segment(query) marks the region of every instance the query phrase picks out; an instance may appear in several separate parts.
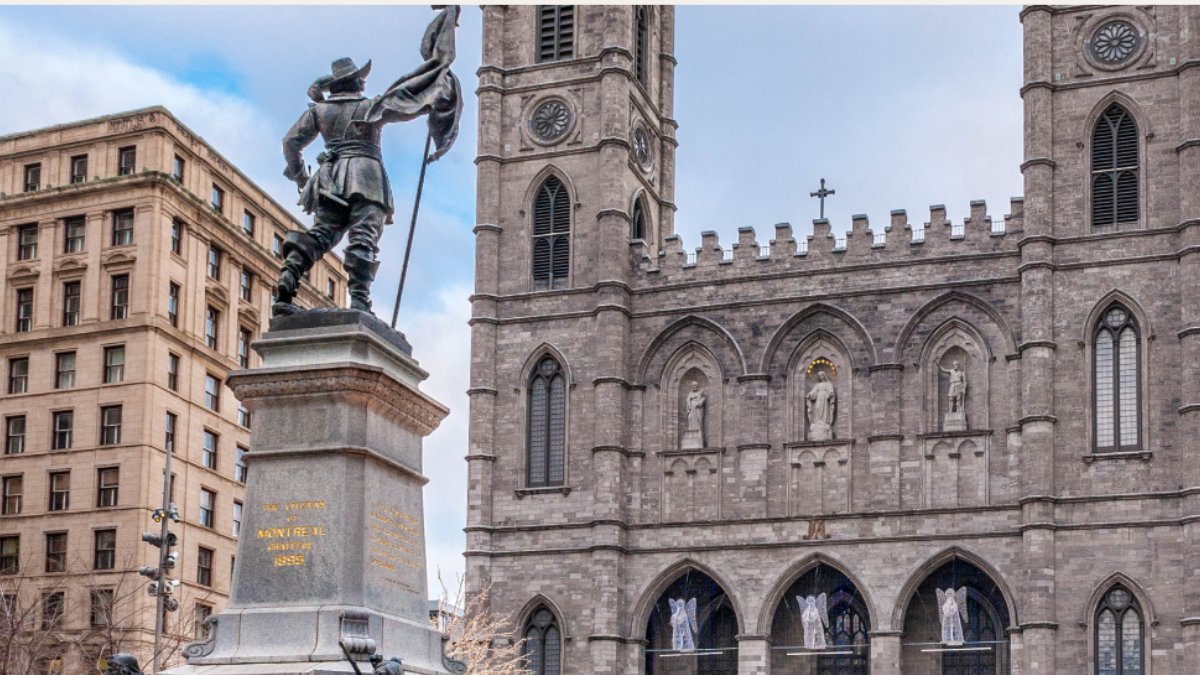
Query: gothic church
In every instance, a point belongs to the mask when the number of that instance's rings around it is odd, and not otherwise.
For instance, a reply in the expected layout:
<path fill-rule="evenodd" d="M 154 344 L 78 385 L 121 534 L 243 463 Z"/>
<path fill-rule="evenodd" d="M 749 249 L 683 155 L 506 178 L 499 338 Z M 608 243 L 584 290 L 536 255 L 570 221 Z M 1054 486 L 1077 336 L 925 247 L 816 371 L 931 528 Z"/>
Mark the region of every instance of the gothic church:
<path fill-rule="evenodd" d="M 476 286 L 473 302 L 469 471 L 468 582 L 491 587 L 491 609 L 512 618 L 533 674 L 685 675 L 1194 675 L 1200 668 L 1200 14 L 1195 6 L 1024 7 L 1024 192 L 1000 216 L 976 201 L 963 222 L 951 222 L 940 205 L 917 217 L 895 210 L 886 223 L 857 216 L 843 238 L 821 219 L 804 238 L 783 223 L 767 233 L 743 228 L 732 243 L 707 232 L 691 251 L 674 232 L 673 8 L 668 6 L 484 6 L 483 64 L 480 68 Z"/>

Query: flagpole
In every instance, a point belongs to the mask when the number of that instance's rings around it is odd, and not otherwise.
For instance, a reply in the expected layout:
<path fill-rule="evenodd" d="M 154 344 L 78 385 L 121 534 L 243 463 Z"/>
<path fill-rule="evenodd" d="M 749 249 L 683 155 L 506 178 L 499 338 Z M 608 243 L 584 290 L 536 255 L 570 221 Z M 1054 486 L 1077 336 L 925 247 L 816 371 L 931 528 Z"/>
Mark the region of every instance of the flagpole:
<path fill-rule="evenodd" d="M 427 135 L 413 210 L 398 290 L 391 324 L 391 328 L 395 329 L 398 318 L 398 314 L 405 282 L 414 236 L 420 202 L 422 194 L 426 170 L 429 160 L 432 134 L 431 130 Z"/>

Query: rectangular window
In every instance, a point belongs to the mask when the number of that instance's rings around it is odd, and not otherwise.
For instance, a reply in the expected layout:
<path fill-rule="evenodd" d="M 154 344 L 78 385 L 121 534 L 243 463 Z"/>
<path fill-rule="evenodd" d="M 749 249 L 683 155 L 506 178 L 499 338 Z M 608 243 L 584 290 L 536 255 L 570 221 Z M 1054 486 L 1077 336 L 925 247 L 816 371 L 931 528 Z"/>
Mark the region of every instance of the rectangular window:
<path fill-rule="evenodd" d="M 574 6 L 555 6 L 545 5 L 539 7 L 539 29 L 538 62 L 546 62 L 572 58 L 574 42 Z"/>
<path fill-rule="evenodd" d="M 112 283 L 111 319 L 115 320 L 127 318 L 129 309 L 129 300 L 130 280 L 127 274 L 112 276 Z"/>
<path fill-rule="evenodd" d="M 46 563 L 45 572 L 50 573 L 54 573 L 65 572 L 67 568 L 66 562 L 68 538 L 66 533 L 50 533 L 46 535 Z"/>
<path fill-rule="evenodd" d="M 218 349 L 218 338 L 220 318 L 220 312 L 211 306 L 208 306 L 206 313 L 205 338 L 206 345 L 210 348 L 215 350 Z"/>
<path fill-rule="evenodd" d="M 172 222 L 171 230 L 170 251 L 177 255 L 181 255 L 182 245 L 182 235 L 183 225 L 181 221 L 175 218 Z"/>
<path fill-rule="evenodd" d="M 92 627 L 103 628 L 112 624 L 112 617 L 115 599 L 114 589 L 92 589 L 91 594 L 91 601 L 90 622 Z M 112 569 L 112 567 L 104 568 L 97 567 L 97 569 Z M 96 536 L 99 537 L 99 531 Z"/>
<path fill-rule="evenodd" d="M 241 426 L 247 428 L 251 428 L 251 413 L 245 408 L 241 401 L 238 402 L 237 417 L 237 423 Z"/>
<path fill-rule="evenodd" d="M 20 569 L 20 540 L 19 536 L 5 536 L 0 539 L 0 574 L 9 575 L 18 574 Z"/>
<path fill-rule="evenodd" d="M 165 419 L 165 426 L 164 449 L 173 452 L 175 449 L 175 443 L 177 423 L 177 414 L 167 411 Z"/>
<path fill-rule="evenodd" d="M 248 211 L 245 211 L 243 219 L 243 227 L 244 233 L 253 238 L 255 236 L 256 226 L 256 217 Z"/>
<path fill-rule="evenodd" d="M 115 406 L 106 406 L 101 408 L 101 445 L 112 445 L 121 443 L 122 411 L 122 406 L 119 405 Z"/>
<path fill-rule="evenodd" d="M 53 428 L 52 449 L 57 450 L 70 449 L 73 444 L 73 411 L 59 411 L 53 413 Z"/>
<path fill-rule="evenodd" d="M 207 489 L 201 489 L 200 510 L 200 525 L 211 528 L 214 527 L 215 519 L 215 509 L 216 493 Z"/>
<path fill-rule="evenodd" d="M 203 433 L 202 465 L 207 468 L 217 471 L 219 436 L 215 433 L 206 429 Z"/>
<path fill-rule="evenodd" d="M 123 382 L 124 376 L 125 354 L 125 350 L 124 346 L 113 346 L 104 348 L 104 358 L 105 366 L 103 383 L 118 383 Z"/>
<path fill-rule="evenodd" d="M 178 155 L 174 156 L 172 175 L 177 182 L 182 182 L 184 175 L 186 165 L 186 161 Z"/>
<path fill-rule="evenodd" d="M 170 390 L 174 391 L 178 391 L 178 380 L 180 364 L 180 356 L 173 353 L 168 353 L 167 376 L 167 385 Z"/>
<path fill-rule="evenodd" d="M 282 252 L 283 238 L 278 234 L 274 234 L 273 237 L 272 254 L 277 258 L 282 258 Z"/>
<path fill-rule="evenodd" d="M 36 225 L 28 225 L 18 228 L 18 260 L 29 260 L 36 259 L 38 254 L 38 249 L 39 227 Z"/>
<path fill-rule="evenodd" d="M 168 292 L 168 317 L 170 324 L 174 327 L 178 328 L 178 319 L 181 288 L 178 284 L 173 283 L 169 283 Z"/>
<path fill-rule="evenodd" d="M 30 192 L 37 191 L 40 187 L 41 163 L 35 163 L 24 166 L 24 192 Z"/>
<path fill-rule="evenodd" d="M 237 351 L 237 357 L 240 368 L 250 368 L 250 358 L 249 356 L 250 344 L 252 340 L 250 330 L 243 328 L 239 328 Z"/>
<path fill-rule="evenodd" d="M 13 358 L 9 360 L 9 373 L 8 394 L 19 394 L 28 392 L 28 377 L 29 361 L 28 357 Z"/>
<path fill-rule="evenodd" d="M 118 505 L 119 488 L 119 468 L 114 467 L 110 468 L 102 468 L 98 470 L 98 494 L 97 507 L 102 508 L 113 507 Z"/>
<path fill-rule="evenodd" d="M 63 511 L 69 509 L 70 486 L 70 471 L 52 472 L 49 477 L 50 488 L 49 499 L 49 511 Z"/>
<path fill-rule="evenodd" d="M 223 189 L 214 184 L 212 187 L 211 196 L 211 205 L 213 209 L 219 213 L 223 212 L 224 199 L 225 193 Z"/>
<path fill-rule="evenodd" d="M 233 509 L 233 522 L 232 535 L 237 538 L 240 534 L 242 519 L 243 503 L 235 499 Z"/>
<path fill-rule="evenodd" d="M 197 583 L 204 586 L 212 586 L 212 575 L 213 551 L 204 547 L 199 547 L 197 561 Z"/>
<path fill-rule="evenodd" d="M 32 330 L 34 290 L 31 288 L 17 290 L 16 307 L 16 332 L 28 332 Z"/>
<path fill-rule="evenodd" d="M 74 326 L 79 324 L 81 307 L 81 281 L 70 281 L 63 284 L 63 295 L 64 299 L 63 310 L 63 326 Z"/>
<path fill-rule="evenodd" d="M 86 182 L 88 170 L 88 155 L 79 155 L 71 158 L 70 163 L 70 183 L 74 184 Z"/>
<path fill-rule="evenodd" d="M 116 529 L 108 529 L 104 530 L 96 530 L 95 535 L 94 569 L 99 570 L 109 570 L 114 569 L 115 565 L 116 535 Z"/>
<path fill-rule="evenodd" d="M 136 169 L 136 147 L 134 146 L 119 148 L 118 174 L 123 176 L 135 173 Z"/>
<path fill-rule="evenodd" d="M 23 414 L 19 416 L 13 416 L 5 418 L 6 426 L 6 432 L 5 453 L 10 455 L 23 453 L 25 449 L 26 423 L 26 418 Z"/>
<path fill-rule="evenodd" d="M 235 479 L 242 484 L 246 483 L 248 473 L 248 469 L 245 460 L 245 454 L 249 451 L 244 447 L 239 445 L 236 449 L 235 474 Z"/>
<path fill-rule="evenodd" d="M 221 383 L 220 379 L 211 374 L 206 374 L 205 387 L 205 404 L 207 408 L 219 412 Z"/>
<path fill-rule="evenodd" d="M 220 280 L 221 276 L 222 251 L 215 246 L 210 246 L 207 262 L 207 273 L 209 277 L 215 280 Z"/>
<path fill-rule="evenodd" d="M 42 630 L 53 630 L 60 627 L 65 609 L 65 594 L 61 591 L 42 593 Z M 53 665 L 45 670 L 37 669 L 38 673 L 49 673 L 54 671 Z M 47 664 L 56 662 L 61 663 L 59 659 L 55 659 Z M 62 536 L 65 544 L 66 534 L 56 536 Z"/>
<path fill-rule="evenodd" d="M 327 282 L 327 295 L 331 298 L 336 299 L 336 295 L 337 285 L 335 280 L 329 279 Z"/>
<path fill-rule="evenodd" d="M 195 606 L 193 619 L 194 623 L 194 639 L 198 641 L 208 639 L 209 631 L 207 620 L 213 613 L 213 607 L 198 602 Z"/>
<path fill-rule="evenodd" d="M 131 208 L 113 212 L 112 240 L 112 246 L 133 245 L 134 212 Z"/>
<path fill-rule="evenodd" d="M 21 513 L 23 502 L 23 476 L 8 476 L 3 479 L 3 496 L 2 515 L 17 515 Z"/>
<path fill-rule="evenodd" d="M 56 355 L 56 366 L 55 389 L 66 389 L 75 387 L 76 357 L 76 352 L 63 352 Z"/>
<path fill-rule="evenodd" d="M 241 299 L 248 302 L 252 301 L 253 273 L 243 268 L 241 273 L 240 288 L 240 295 Z"/>
<path fill-rule="evenodd" d="M 65 236 L 65 240 L 64 253 L 78 253 L 84 251 L 86 236 L 86 218 L 82 216 L 66 219 L 64 224 Z"/>

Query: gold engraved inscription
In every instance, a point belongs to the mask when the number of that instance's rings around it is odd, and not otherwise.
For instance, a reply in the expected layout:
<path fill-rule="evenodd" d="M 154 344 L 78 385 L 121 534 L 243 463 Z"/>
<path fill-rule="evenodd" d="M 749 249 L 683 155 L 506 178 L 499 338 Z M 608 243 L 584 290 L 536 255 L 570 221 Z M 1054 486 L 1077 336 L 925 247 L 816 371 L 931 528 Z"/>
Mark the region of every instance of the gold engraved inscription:
<path fill-rule="evenodd" d="M 369 513 L 369 541 L 370 565 L 392 573 L 398 568 L 422 569 L 421 554 L 423 533 L 420 520 L 396 508 L 377 501 Z M 418 593 L 412 587 L 397 580 L 385 576 L 383 580 L 397 585 L 413 593 Z"/>
<path fill-rule="evenodd" d="M 295 551 L 313 550 L 313 538 L 329 536 L 324 525 L 297 524 L 298 516 L 290 513 L 285 517 L 287 524 L 282 526 L 257 528 L 256 539 L 266 540 L 266 551 L 271 552 L 286 552 L 273 556 L 274 567 L 293 567 L 305 565 L 307 555 Z M 267 513 L 292 512 L 326 508 L 326 501 L 299 501 L 279 503 L 262 503 L 263 509 Z"/>

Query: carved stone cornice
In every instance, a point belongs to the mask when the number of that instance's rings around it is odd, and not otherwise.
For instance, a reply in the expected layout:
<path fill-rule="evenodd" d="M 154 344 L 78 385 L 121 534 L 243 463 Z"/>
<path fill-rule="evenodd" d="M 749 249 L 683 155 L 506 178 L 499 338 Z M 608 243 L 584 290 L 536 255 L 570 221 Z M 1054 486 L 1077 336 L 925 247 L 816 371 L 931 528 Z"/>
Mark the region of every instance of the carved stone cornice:
<path fill-rule="evenodd" d="M 432 433 L 449 412 L 448 408 L 411 386 L 396 380 L 377 367 L 354 364 L 332 364 L 328 365 L 283 369 L 257 369 L 233 371 L 228 376 L 227 383 L 238 398 L 244 402 L 268 400 L 283 396 L 297 396 L 321 394 L 345 395 L 350 394 L 366 395 L 385 405 L 403 426 L 422 436 Z"/>

